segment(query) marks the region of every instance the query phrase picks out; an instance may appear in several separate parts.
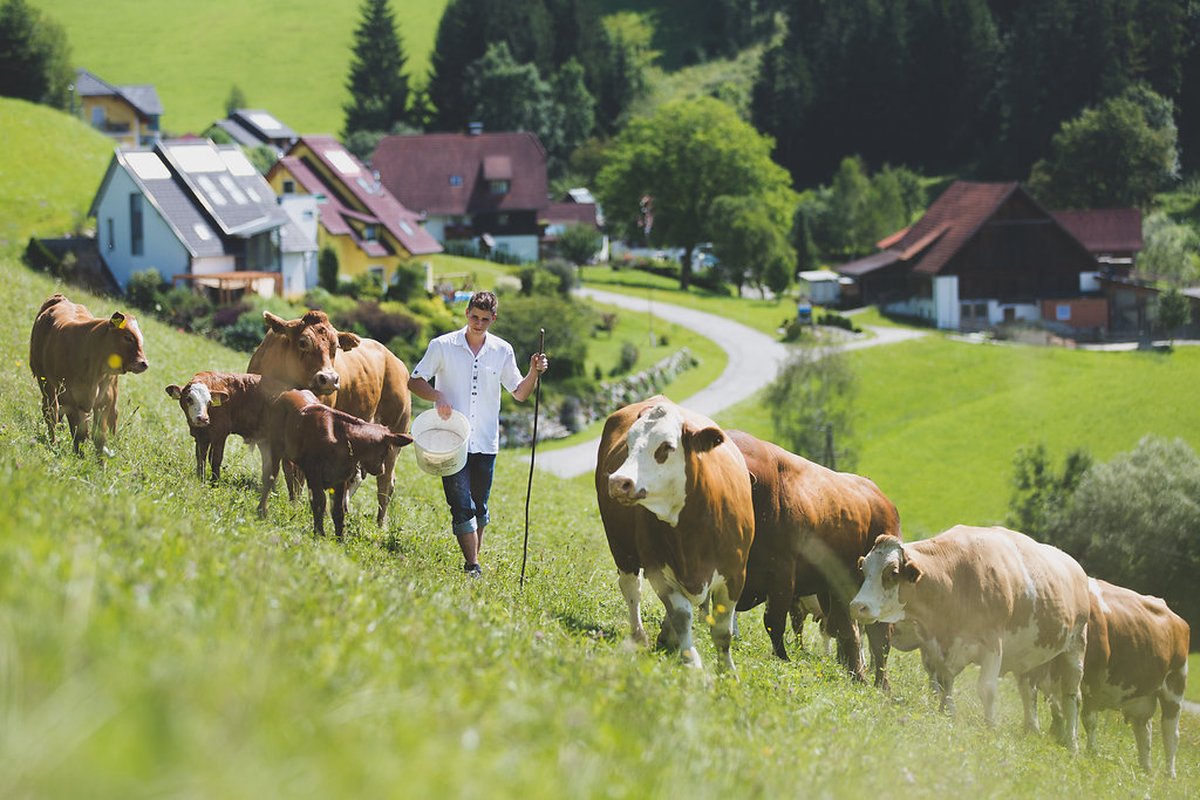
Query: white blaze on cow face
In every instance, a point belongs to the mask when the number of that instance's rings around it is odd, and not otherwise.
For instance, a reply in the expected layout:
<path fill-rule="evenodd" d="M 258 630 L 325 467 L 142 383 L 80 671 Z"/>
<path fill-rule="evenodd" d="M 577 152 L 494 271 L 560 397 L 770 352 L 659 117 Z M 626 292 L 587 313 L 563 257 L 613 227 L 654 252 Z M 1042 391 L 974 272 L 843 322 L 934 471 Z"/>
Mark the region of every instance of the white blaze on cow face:
<path fill-rule="evenodd" d="M 864 578 L 862 586 L 850 605 L 850 613 L 858 622 L 869 623 L 877 622 L 894 623 L 904 620 L 905 610 L 899 596 L 900 584 L 906 579 L 903 575 L 904 555 L 902 544 L 890 536 L 880 540 L 860 563 Z"/>
<path fill-rule="evenodd" d="M 683 419 L 677 407 L 658 404 L 634 422 L 627 434 L 628 455 L 624 463 L 609 476 L 609 493 L 612 498 L 625 505 L 641 505 L 667 524 L 674 526 L 678 523 L 680 513 L 686 502 L 686 464 L 683 443 Z"/>
<path fill-rule="evenodd" d="M 207 427 L 211 423 L 210 412 L 211 408 L 221 406 L 229 397 L 228 392 L 222 391 L 212 392 L 207 385 L 199 382 L 193 382 L 181 388 L 176 385 L 166 386 L 166 393 L 174 399 L 178 400 L 190 427 L 197 428 Z"/>

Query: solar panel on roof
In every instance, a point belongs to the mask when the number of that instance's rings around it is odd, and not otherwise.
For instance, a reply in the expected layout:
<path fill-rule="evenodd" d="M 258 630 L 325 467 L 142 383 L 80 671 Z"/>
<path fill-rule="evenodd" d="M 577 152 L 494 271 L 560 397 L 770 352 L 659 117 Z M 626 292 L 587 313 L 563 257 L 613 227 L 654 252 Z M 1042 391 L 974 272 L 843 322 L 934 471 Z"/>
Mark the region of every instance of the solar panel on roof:
<path fill-rule="evenodd" d="M 227 201 L 210 178 L 204 175 L 200 175 L 197 180 L 200 187 L 216 205 L 221 206 L 226 205 Z"/>
<path fill-rule="evenodd" d="M 167 148 L 172 157 L 184 172 L 195 173 L 226 172 L 227 167 L 225 161 L 213 147 L 207 144 L 200 145 L 174 145 Z"/>
<path fill-rule="evenodd" d="M 236 184 L 230 175 L 219 175 L 219 181 L 221 186 L 225 189 L 236 204 L 243 205 L 247 203 L 247 197 Z"/>
<path fill-rule="evenodd" d="M 247 114 L 248 119 L 263 130 L 274 130 L 282 128 L 282 124 L 268 113 L 262 112 Z"/>
<path fill-rule="evenodd" d="M 170 178 L 170 171 L 155 152 L 132 152 L 125 154 L 124 158 L 128 165 L 141 180 L 160 180 Z"/>
<path fill-rule="evenodd" d="M 254 176 L 257 172 L 252 164 L 245 156 L 240 149 L 232 148 L 230 149 L 223 149 L 219 151 L 224 164 L 233 175 L 240 177 Z"/>
<path fill-rule="evenodd" d="M 330 149 L 323 152 L 324 157 L 341 173 L 347 175 L 356 175 L 361 171 L 349 154 L 343 150 Z"/>

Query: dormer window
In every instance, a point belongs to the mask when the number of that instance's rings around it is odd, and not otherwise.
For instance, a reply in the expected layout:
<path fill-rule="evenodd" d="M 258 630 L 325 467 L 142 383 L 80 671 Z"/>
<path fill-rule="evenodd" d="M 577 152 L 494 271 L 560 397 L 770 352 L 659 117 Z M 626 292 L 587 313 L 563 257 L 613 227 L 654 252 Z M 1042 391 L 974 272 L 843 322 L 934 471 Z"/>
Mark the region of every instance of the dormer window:
<path fill-rule="evenodd" d="M 364 226 L 363 231 L 363 239 L 367 241 L 375 241 L 377 237 L 377 225 L 369 224 Z"/>
<path fill-rule="evenodd" d="M 292 180 L 283 180 L 282 185 L 283 193 L 286 195 L 290 195 L 295 193 L 295 182 Z"/>
<path fill-rule="evenodd" d="M 490 182 L 490 192 L 494 195 L 500 195 L 507 194 L 510 189 L 510 180 L 495 180 Z"/>
<path fill-rule="evenodd" d="M 463 183 L 462 175 L 453 174 L 449 176 L 449 183 L 451 187 L 461 187 Z"/>

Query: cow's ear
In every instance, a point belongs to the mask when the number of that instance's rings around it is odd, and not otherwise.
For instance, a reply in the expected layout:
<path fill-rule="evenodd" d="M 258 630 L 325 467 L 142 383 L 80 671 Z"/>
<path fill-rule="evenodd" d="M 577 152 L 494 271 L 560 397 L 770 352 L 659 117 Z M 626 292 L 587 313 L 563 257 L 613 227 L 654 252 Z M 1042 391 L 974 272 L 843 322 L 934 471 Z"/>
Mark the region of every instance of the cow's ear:
<path fill-rule="evenodd" d="M 115 328 L 120 329 L 124 328 L 126 323 L 126 319 L 125 315 L 118 311 L 113 313 L 112 317 L 110 319 L 110 325 Z"/>
<path fill-rule="evenodd" d="M 411 435 L 403 433 L 393 433 L 388 436 L 388 440 L 392 446 L 403 447 L 413 443 L 413 438 Z"/>
<path fill-rule="evenodd" d="M 182 388 L 174 383 L 164 388 L 167 395 L 174 399 L 179 400 L 182 393 Z"/>
<path fill-rule="evenodd" d="M 685 427 L 684 436 L 689 448 L 694 452 L 703 453 L 710 451 L 725 442 L 725 434 L 720 428 L 712 426 L 697 430 Z"/>
<path fill-rule="evenodd" d="M 863 566 L 865 562 L 865 556 L 860 556 L 857 560 L 857 569 L 860 576 L 864 575 L 863 574 Z"/>
<path fill-rule="evenodd" d="M 920 580 L 923 574 L 922 570 L 914 563 L 910 560 L 906 558 L 901 567 L 900 574 L 903 579 L 914 584 Z"/>
<path fill-rule="evenodd" d="M 225 391 L 213 391 L 211 394 L 211 405 L 214 407 L 220 407 L 229 400 L 229 393 Z"/>
<path fill-rule="evenodd" d="M 287 321 L 269 311 L 264 311 L 263 315 L 265 327 L 267 330 L 282 334 L 287 332 L 289 324 Z"/>
<path fill-rule="evenodd" d="M 346 332 L 338 332 L 338 342 L 341 349 L 347 351 L 355 348 L 360 344 L 361 339 L 357 334 Z"/>

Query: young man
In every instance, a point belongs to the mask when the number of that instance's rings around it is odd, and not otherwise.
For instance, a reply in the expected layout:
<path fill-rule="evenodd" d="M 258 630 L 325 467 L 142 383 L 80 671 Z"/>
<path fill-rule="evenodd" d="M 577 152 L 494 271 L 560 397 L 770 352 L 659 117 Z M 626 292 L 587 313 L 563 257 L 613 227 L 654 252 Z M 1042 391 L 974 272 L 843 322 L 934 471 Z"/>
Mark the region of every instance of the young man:
<path fill-rule="evenodd" d="M 462 471 L 442 478 L 445 496 L 451 510 L 452 526 L 464 558 L 464 572 L 475 579 L 482 574 L 478 559 L 485 529 L 489 521 L 488 502 L 499 441 L 500 390 L 503 385 L 519 403 L 526 400 L 533 391 L 539 375 L 549 367 L 544 352 L 531 355 L 529 373 L 522 378 L 511 345 L 487 330 L 497 317 L 498 301 L 493 293 L 482 291 L 471 296 L 466 311 L 467 327 L 432 339 L 423 357 L 411 372 L 409 387 L 412 394 L 434 403 L 441 418 L 449 418 L 452 408 L 467 416 L 471 428 L 467 461 Z"/>

